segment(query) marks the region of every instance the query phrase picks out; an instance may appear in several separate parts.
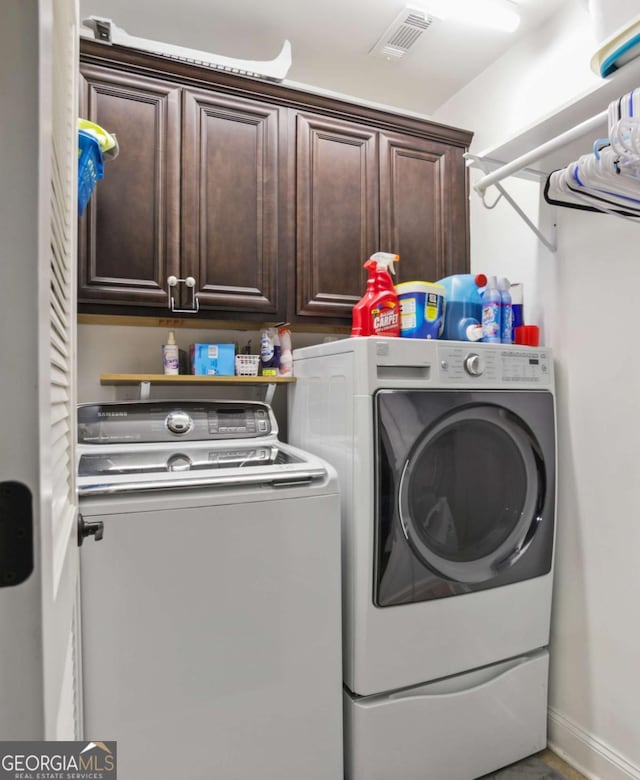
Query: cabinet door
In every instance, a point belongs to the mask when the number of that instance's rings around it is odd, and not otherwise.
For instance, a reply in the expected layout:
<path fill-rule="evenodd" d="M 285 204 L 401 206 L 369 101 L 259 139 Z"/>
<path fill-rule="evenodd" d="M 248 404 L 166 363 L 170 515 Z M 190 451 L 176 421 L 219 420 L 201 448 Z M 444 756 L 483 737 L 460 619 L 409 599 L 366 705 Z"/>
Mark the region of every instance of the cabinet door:
<path fill-rule="evenodd" d="M 462 148 L 400 134 L 383 133 L 380 138 L 380 250 L 399 253 L 398 281 L 434 281 L 454 273 L 468 272 L 468 228 L 466 174 Z"/>
<path fill-rule="evenodd" d="M 105 161 L 104 178 L 98 182 L 80 223 L 79 243 L 78 302 L 163 307 L 167 305 L 167 276 L 179 272 L 179 169 L 180 161 L 179 88 L 159 80 L 129 75 L 99 67 L 83 66 L 82 74 L 86 82 L 84 98 L 85 116 L 116 135 L 121 149 L 117 159 Z"/>
<path fill-rule="evenodd" d="M 279 178 L 278 161 L 280 108 L 211 92 L 184 89 L 183 95 L 182 272 L 195 278 L 201 309 L 281 315 L 278 288 L 278 194 Z"/>
<path fill-rule="evenodd" d="M 296 207 L 296 315 L 350 320 L 352 307 L 363 294 L 365 276 L 361 266 L 377 248 L 378 230 L 378 187 L 377 132 L 365 126 L 298 113 L 296 133 L 297 192 Z"/>

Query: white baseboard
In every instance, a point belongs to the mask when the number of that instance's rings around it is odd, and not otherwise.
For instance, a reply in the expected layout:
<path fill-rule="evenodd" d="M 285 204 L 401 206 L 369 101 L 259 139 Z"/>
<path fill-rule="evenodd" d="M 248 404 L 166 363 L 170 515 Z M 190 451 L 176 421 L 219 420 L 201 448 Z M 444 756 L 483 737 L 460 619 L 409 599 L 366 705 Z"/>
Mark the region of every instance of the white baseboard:
<path fill-rule="evenodd" d="M 586 731 L 573 721 L 550 706 L 548 712 L 548 739 L 549 747 L 568 763 L 591 780 L 640 780 L 640 767 L 634 765 L 608 745 Z"/>

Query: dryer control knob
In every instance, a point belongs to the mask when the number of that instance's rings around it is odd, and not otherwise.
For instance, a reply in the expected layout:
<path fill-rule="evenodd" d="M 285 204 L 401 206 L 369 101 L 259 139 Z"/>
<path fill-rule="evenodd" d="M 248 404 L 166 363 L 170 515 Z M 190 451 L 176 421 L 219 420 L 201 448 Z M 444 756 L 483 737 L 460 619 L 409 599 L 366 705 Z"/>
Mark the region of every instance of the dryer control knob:
<path fill-rule="evenodd" d="M 464 365 L 466 372 L 472 376 L 478 376 L 482 375 L 484 368 L 481 359 L 479 355 L 475 353 L 470 353 L 472 354 L 467 355 L 464 361 Z"/>

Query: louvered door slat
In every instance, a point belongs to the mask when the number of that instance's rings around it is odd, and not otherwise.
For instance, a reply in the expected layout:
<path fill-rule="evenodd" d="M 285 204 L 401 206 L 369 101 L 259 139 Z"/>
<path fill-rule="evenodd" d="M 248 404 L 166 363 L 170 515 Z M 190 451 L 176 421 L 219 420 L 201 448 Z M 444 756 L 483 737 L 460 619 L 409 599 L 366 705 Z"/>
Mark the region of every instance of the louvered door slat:
<path fill-rule="evenodd" d="M 56 424 L 52 424 L 51 431 L 51 437 L 52 449 L 55 448 L 58 442 L 68 440 L 70 433 L 69 419 L 65 419 L 61 420 Z"/>
<path fill-rule="evenodd" d="M 50 342 L 52 349 L 64 356 L 67 359 L 69 355 L 68 345 L 65 340 L 64 334 L 61 334 L 55 330 L 51 328 L 50 335 Z"/>

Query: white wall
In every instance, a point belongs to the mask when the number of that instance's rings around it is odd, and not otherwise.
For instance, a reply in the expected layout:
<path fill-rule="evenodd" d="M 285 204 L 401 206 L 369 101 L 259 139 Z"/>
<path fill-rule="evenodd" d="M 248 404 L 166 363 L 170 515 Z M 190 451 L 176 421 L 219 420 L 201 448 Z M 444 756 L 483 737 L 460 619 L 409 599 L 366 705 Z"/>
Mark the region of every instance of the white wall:
<path fill-rule="evenodd" d="M 638 396 L 640 392 L 640 366 L 633 356 L 633 332 L 636 322 L 634 291 L 640 286 L 640 267 L 634 249 L 640 237 L 637 226 L 611 216 L 572 213 L 563 212 L 559 227 L 560 244 L 557 259 L 557 320 L 552 339 L 558 365 L 559 480 L 558 509 L 558 555 L 556 563 L 556 596 L 554 608 L 551 685 L 551 736 L 581 764 L 605 780 L 640 776 L 640 684 L 639 680 L 640 634 L 636 598 L 640 527 L 637 494 L 640 478 Z M 602 292 L 610 287 L 611 295 Z"/>
<path fill-rule="evenodd" d="M 522 221 L 503 203 L 488 212 L 473 193 L 471 203 L 472 269 L 504 273 L 525 280 L 525 317 L 542 325 L 546 343 L 554 349 L 557 380 L 558 445 L 558 504 L 554 607 L 552 624 L 549 737 L 552 745 L 589 776 L 606 780 L 640 777 L 640 687 L 637 662 L 640 657 L 640 627 L 635 600 L 640 528 L 635 491 L 640 479 L 638 396 L 640 392 L 640 368 L 634 357 L 635 295 L 640 286 L 640 267 L 634 250 L 640 238 L 639 227 L 610 216 L 579 213 L 539 204 L 538 184 L 510 178 L 505 186 L 547 232 L 556 217 L 560 244 L 555 256 L 543 248 Z M 492 146 L 586 88 L 593 78 L 588 65 L 595 46 L 584 2 L 570 2 L 561 14 L 504 56 L 444 106 L 434 119 L 475 129 L 474 150 Z"/>
<path fill-rule="evenodd" d="M 470 215 L 471 247 L 471 268 L 476 273 L 482 272 L 488 275 L 505 276 L 513 283 L 522 283 L 525 294 L 525 315 L 527 324 L 534 324 L 540 327 L 543 340 L 547 337 L 549 312 L 541 304 L 541 296 L 537 293 L 540 282 L 539 266 L 547 260 L 548 253 L 540 251 L 540 246 L 517 214 L 503 199 L 495 207 L 489 210 L 484 207 L 479 197 L 472 190 Z M 534 223 L 538 224 L 542 217 L 538 183 L 515 178 L 507 183 L 506 189 Z M 470 173 L 471 186 L 484 174 L 474 168 Z M 487 193 L 486 200 L 490 207 L 498 194 L 492 190 Z"/>
<path fill-rule="evenodd" d="M 585 3 L 581 0 L 568 0 L 560 13 L 553 17 L 511 49 L 437 110 L 433 118 L 437 121 L 470 128 L 475 132 L 471 150 L 479 152 L 498 143 L 531 124 L 599 81 L 598 77 L 590 70 L 590 59 L 596 48 L 595 36 Z"/>

